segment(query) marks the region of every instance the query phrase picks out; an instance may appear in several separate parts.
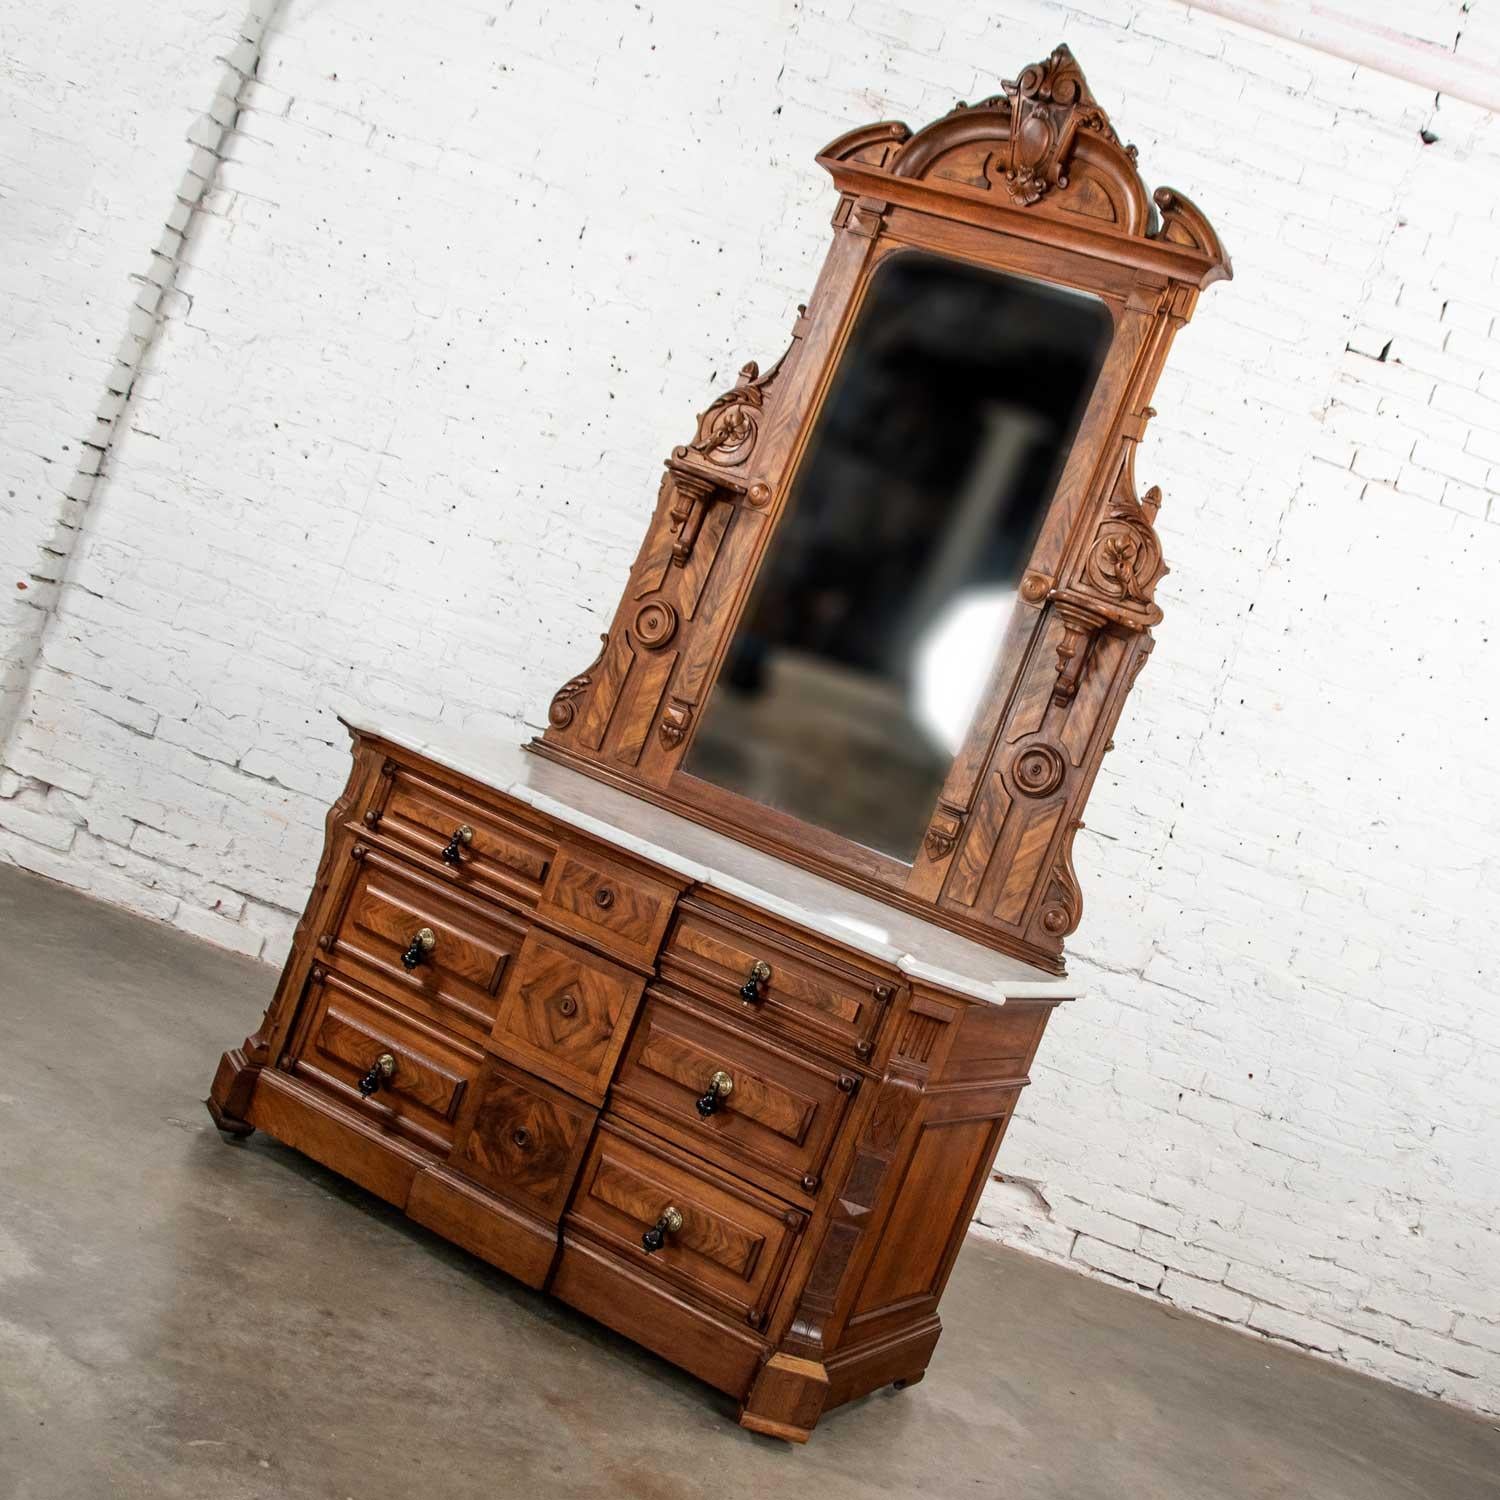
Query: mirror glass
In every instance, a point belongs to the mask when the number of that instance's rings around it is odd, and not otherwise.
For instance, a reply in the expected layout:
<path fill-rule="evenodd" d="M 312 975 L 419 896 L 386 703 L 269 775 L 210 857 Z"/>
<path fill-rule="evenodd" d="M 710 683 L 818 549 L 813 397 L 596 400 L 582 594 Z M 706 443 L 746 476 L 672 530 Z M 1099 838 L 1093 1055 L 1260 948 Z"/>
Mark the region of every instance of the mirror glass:
<path fill-rule="evenodd" d="M 907 863 L 914 859 L 954 755 L 965 736 L 1012 612 L 1019 583 L 1109 342 L 1111 321 L 1103 303 L 1091 296 L 921 253 L 903 251 L 878 266 L 816 422 L 794 484 L 686 758 L 685 771 Z"/>

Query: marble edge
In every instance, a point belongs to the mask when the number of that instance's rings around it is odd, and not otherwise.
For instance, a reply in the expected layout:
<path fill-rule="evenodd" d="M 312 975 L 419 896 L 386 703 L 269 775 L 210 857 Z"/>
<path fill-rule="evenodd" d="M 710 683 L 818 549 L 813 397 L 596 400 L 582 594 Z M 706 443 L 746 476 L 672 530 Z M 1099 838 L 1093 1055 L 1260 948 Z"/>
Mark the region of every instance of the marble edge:
<path fill-rule="evenodd" d="M 522 744 L 499 741 L 473 742 L 460 730 L 438 728 L 446 743 L 439 744 L 430 736 L 432 727 L 388 719 L 360 704 L 336 710 L 338 719 L 349 731 L 385 740 L 433 760 L 520 801 L 535 810 L 707 888 L 763 908 L 871 958 L 891 964 L 908 978 L 933 984 L 991 1004 L 1002 1005 L 1009 1000 L 1073 1000 L 1082 997 L 1084 986 L 1069 977 L 1038 974 L 1036 978 L 999 978 L 985 982 L 919 958 L 899 944 L 886 942 L 828 915 L 787 900 L 758 885 L 692 859 L 577 808 L 528 783 L 529 768 L 516 763 L 510 774 L 497 778 L 501 760 L 530 755 Z M 624 796 L 629 794 L 598 782 L 599 791 Z M 997 961 L 1021 964 L 1020 960 L 996 952 Z M 566 768 L 539 760 L 552 771 L 566 774 Z M 491 758 L 489 764 L 481 764 L 481 753 Z"/>

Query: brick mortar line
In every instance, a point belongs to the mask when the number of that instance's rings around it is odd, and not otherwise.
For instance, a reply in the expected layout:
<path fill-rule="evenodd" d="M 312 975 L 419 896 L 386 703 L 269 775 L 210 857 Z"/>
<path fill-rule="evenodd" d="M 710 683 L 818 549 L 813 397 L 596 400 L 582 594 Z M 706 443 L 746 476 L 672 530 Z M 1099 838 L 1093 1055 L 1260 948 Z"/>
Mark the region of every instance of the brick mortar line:
<path fill-rule="evenodd" d="M 146 270 L 129 278 L 138 285 L 90 433 L 81 440 L 79 461 L 59 499 L 50 537 L 40 542 L 27 578 L 37 589 L 36 597 L 27 600 L 34 614 L 18 663 L 12 666 L 0 697 L 0 770 L 5 766 L 14 732 L 27 719 L 33 682 L 44 642 L 71 574 L 78 541 L 87 529 L 88 513 L 119 434 L 132 410 L 134 390 L 165 323 L 173 316 L 177 279 L 191 230 L 216 179 L 224 147 L 237 128 L 244 86 L 255 79 L 265 38 L 282 0 L 253 0 L 229 50 L 213 99 L 187 130 L 185 140 L 192 152 Z"/>

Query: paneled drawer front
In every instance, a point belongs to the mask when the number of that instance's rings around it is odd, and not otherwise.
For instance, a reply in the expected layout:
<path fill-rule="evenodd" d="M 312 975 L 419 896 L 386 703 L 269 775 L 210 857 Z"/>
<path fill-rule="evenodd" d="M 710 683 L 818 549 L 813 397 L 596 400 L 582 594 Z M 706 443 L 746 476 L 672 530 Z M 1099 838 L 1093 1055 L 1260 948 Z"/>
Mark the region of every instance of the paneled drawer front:
<path fill-rule="evenodd" d="M 329 1090 L 355 1109 L 444 1156 L 453 1143 L 455 1122 L 483 1057 L 479 1049 L 405 1013 L 338 974 L 315 967 L 292 1055 L 291 1072 Z"/>
<path fill-rule="evenodd" d="M 858 1081 L 858 1075 L 757 1039 L 710 1014 L 663 993 L 649 994 L 611 1091 L 612 1107 L 638 1115 L 653 1129 L 664 1129 L 688 1150 L 715 1149 L 760 1169 L 770 1186 L 815 1194 L 819 1187 L 824 1165 Z"/>
<path fill-rule="evenodd" d="M 468 1175 L 553 1224 L 562 1214 L 597 1112 L 535 1078 L 492 1058 L 486 1060 L 469 1105 L 460 1120 L 453 1162 Z"/>
<path fill-rule="evenodd" d="M 498 1051 L 596 1104 L 601 1103 L 633 1018 L 644 982 L 639 976 L 562 939 L 534 929 L 527 935 L 502 994 L 491 1042 Z"/>
<path fill-rule="evenodd" d="M 660 964 L 663 976 L 761 1017 L 762 1023 L 792 1032 L 844 1056 L 866 1060 L 873 1054 L 876 1032 L 895 992 L 890 983 L 795 948 L 735 914 L 694 900 L 681 903 Z"/>
<path fill-rule="evenodd" d="M 564 845 L 559 850 L 542 895 L 541 913 L 629 961 L 648 967 L 653 963 L 676 896 L 674 887 L 578 845 Z"/>
<path fill-rule="evenodd" d="M 807 1216 L 712 1167 L 634 1133 L 607 1118 L 602 1121 L 585 1164 L 566 1224 L 568 1230 L 593 1236 L 626 1260 L 705 1302 L 724 1309 L 757 1329 L 764 1323 L 789 1256 L 805 1224 Z M 661 1234 L 661 1248 L 648 1252 L 642 1240 L 656 1226 Z M 673 1209 L 681 1222 L 675 1229 L 664 1227 Z"/>
<path fill-rule="evenodd" d="M 428 878 L 379 851 L 369 848 L 356 862 L 359 868 L 348 888 L 336 930 L 321 946 L 342 964 L 366 971 L 403 1003 L 421 1002 L 441 1020 L 467 1024 L 482 1034 L 490 1028 L 498 1007 L 497 993 L 506 968 L 520 947 L 524 927 L 505 913 L 456 898 Z"/>
<path fill-rule="evenodd" d="M 535 904 L 552 861 L 553 848 L 542 834 L 451 787 L 404 766 L 392 764 L 384 797 L 375 806 L 374 832 L 435 863 L 454 885 Z"/>

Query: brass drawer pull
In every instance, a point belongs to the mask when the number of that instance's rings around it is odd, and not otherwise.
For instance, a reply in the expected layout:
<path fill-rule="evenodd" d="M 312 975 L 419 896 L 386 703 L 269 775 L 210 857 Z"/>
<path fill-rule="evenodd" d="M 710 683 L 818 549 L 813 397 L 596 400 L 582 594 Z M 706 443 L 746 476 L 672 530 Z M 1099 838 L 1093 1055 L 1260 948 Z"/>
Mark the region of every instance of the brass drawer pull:
<path fill-rule="evenodd" d="M 607 885 L 596 888 L 593 898 L 596 905 L 602 910 L 609 910 L 613 905 L 616 899 L 614 890 Z"/>
<path fill-rule="evenodd" d="M 653 1227 L 645 1231 L 642 1237 L 643 1248 L 648 1255 L 664 1247 L 666 1235 L 679 1232 L 683 1224 L 683 1216 L 675 1206 L 667 1206 Z"/>
<path fill-rule="evenodd" d="M 710 1078 L 707 1092 L 697 1100 L 696 1107 L 700 1116 L 706 1119 L 719 1111 L 723 1103 L 733 1091 L 734 1081 L 729 1073 L 721 1069 L 715 1071 Z"/>
<path fill-rule="evenodd" d="M 472 843 L 473 831 L 469 825 L 461 825 L 453 833 L 448 842 L 441 851 L 441 859 L 447 864 L 457 867 L 463 863 L 462 849 Z"/>
<path fill-rule="evenodd" d="M 559 998 L 557 1003 L 560 1014 L 566 1018 L 571 1018 L 576 1014 L 579 1008 L 577 998 L 571 994 L 565 994 Z"/>
<path fill-rule="evenodd" d="M 412 971 L 432 953 L 437 943 L 437 937 L 431 928 L 425 926 L 418 929 L 401 955 L 401 962 L 408 971 Z"/>
<path fill-rule="evenodd" d="M 369 1098 L 391 1079 L 396 1069 L 396 1059 L 392 1054 L 385 1052 L 379 1055 L 371 1067 L 358 1082 L 357 1087 L 361 1097 Z"/>
<path fill-rule="evenodd" d="M 512 1134 L 513 1143 L 520 1149 L 525 1149 L 531 1144 L 531 1136 L 529 1131 L 525 1126 L 515 1128 Z"/>
<path fill-rule="evenodd" d="M 758 960 L 751 965 L 746 979 L 739 989 L 740 998 L 748 1005 L 754 1005 L 760 1003 L 764 997 L 764 987 L 772 977 L 772 968 L 766 961 Z"/>

